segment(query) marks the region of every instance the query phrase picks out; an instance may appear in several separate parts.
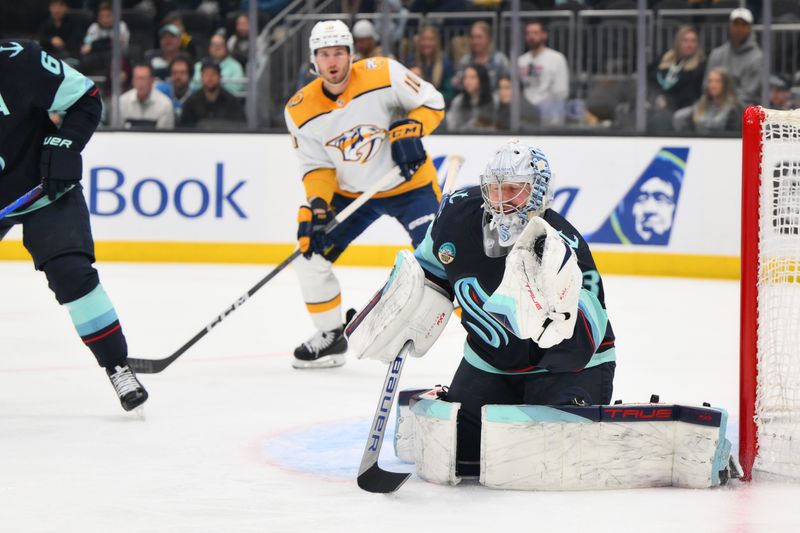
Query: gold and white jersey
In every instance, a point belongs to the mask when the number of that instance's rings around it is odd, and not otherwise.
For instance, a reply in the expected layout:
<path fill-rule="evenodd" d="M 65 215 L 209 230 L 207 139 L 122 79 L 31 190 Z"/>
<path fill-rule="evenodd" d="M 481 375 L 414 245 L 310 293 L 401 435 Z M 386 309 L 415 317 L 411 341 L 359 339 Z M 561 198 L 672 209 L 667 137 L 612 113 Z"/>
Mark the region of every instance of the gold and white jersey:
<path fill-rule="evenodd" d="M 312 81 L 290 99 L 285 109 L 285 119 L 300 161 L 300 165 L 308 198 L 319 195 L 329 201 L 334 192 L 347 196 L 355 196 L 390 171 L 394 164 L 392 160 L 388 132 L 390 124 L 396 120 L 411 118 L 423 123 L 423 135 L 430 134 L 442 120 L 445 106 L 443 96 L 429 83 L 419 78 L 395 60 L 383 57 L 373 57 L 353 63 L 348 84 L 344 92 L 336 97 L 324 92 L 321 78 Z M 393 196 L 435 182 L 436 173 L 429 157 L 409 182 L 399 176 L 375 197 Z"/>

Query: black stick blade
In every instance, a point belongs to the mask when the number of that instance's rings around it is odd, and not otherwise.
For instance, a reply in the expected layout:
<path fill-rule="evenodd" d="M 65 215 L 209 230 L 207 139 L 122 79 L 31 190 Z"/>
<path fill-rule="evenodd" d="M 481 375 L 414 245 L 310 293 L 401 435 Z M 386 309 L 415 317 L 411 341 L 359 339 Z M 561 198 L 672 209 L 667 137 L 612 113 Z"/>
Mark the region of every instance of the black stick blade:
<path fill-rule="evenodd" d="M 412 474 L 391 472 L 383 470 L 375 463 L 357 477 L 358 486 L 362 489 L 369 492 L 386 494 L 398 490 L 409 477 Z"/>
<path fill-rule="evenodd" d="M 129 366 L 134 372 L 144 374 L 153 374 L 161 372 L 172 361 L 166 362 L 163 360 L 155 360 L 132 358 L 128 358 L 127 362 Z"/>

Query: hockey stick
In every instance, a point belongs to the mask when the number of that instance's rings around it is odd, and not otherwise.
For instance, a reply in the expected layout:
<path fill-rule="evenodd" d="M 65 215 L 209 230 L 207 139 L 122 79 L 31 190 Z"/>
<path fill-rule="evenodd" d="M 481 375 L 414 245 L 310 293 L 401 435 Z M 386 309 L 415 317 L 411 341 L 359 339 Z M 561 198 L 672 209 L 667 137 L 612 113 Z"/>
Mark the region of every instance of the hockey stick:
<path fill-rule="evenodd" d="M 186 343 L 170 356 L 162 359 L 150 359 L 128 358 L 128 365 L 136 372 L 147 374 L 159 373 L 165 369 L 244 303 L 262 287 L 298 257 L 301 253 L 298 248 L 267 275 L 215 318 Z M 398 176 L 397 167 L 393 167 L 391 171 L 377 181 L 340 212 L 325 226 L 324 233 L 329 233 L 372 197 Z"/>
<path fill-rule="evenodd" d="M 399 473 L 382 470 L 378 464 L 379 455 L 383 440 L 386 427 L 397 390 L 400 375 L 406 358 L 412 346 L 412 341 L 407 341 L 390 365 L 383 385 L 382 392 L 372 423 L 370 435 L 364 450 L 357 478 L 358 487 L 366 491 L 376 493 L 389 493 L 395 491 L 410 477 L 410 473 Z"/>
<path fill-rule="evenodd" d="M 35 187 L 24 194 L 16 200 L 1 210 L 0 211 L 0 221 L 9 214 L 21 206 L 34 199 L 40 195 L 42 191 L 42 185 L 40 184 Z"/>
<path fill-rule="evenodd" d="M 383 470 L 378 463 L 379 455 L 384 437 L 385 430 L 397 390 L 400 376 L 406 358 L 412 346 L 412 341 L 407 341 L 388 368 L 381 395 L 372 423 L 369 437 L 363 453 L 357 479 L 358 486 L 365 491 L 376 493 L 390 493 L 396 491 L 410 477 L 410 473 L 399 473 Z M 453 155 L 448 158 L 448 167 L 443 189 L 442 203 L 444 203 L 455 188 L 456 177 L 464 159 L 461 155 Z"/>

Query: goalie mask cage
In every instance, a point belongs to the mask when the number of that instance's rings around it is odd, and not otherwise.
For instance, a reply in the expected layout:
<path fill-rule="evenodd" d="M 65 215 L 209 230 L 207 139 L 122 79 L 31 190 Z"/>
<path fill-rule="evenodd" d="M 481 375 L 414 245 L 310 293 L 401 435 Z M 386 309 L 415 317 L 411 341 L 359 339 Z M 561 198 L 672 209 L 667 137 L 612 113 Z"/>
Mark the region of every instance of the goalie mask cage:
<path fill-rule="evenodd" d="M 740 375 L 740 459 L 746 481 L 755 471 L 800 478 L 800 110 L 778 111 L 752 106 L 745 111 L 743 129 L 743 170 L 742 193 Z"/>

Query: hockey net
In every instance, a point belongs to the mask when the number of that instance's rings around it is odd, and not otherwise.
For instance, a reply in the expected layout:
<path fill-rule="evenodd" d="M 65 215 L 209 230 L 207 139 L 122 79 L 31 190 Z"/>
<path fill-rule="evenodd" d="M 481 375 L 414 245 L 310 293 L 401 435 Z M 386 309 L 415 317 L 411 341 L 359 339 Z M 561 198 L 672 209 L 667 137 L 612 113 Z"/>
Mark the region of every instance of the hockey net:
<path fill-rule="evenodd" d="M 740 366 L 740 460 L 747 480 L 755 471 L 800 479 L 800 110 L 780 111 L 751 107 L 745 111 L 743 133 L 742 246 Z"/>

